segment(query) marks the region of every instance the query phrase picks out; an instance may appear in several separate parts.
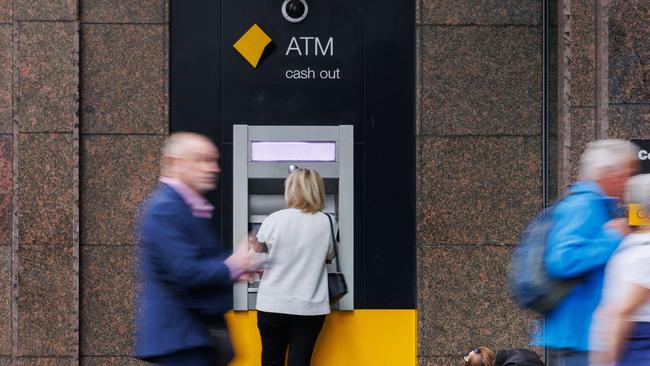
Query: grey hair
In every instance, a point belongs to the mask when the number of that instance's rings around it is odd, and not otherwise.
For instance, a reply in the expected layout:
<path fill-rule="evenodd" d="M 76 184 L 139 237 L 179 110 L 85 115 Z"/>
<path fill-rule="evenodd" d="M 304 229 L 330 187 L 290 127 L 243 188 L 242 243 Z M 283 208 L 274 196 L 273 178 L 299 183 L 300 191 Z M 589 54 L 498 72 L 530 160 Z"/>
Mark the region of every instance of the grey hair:
<path fill-rule="evenodd" d="M 161 149 L 160 168 L 161 166 L 161 175 L 167 175 L 167 169 L 165 165 L 165 157 L 170 156 L 184 156 L 187 152 L 188 148 L 192 143 L 193 141 L 200 140 L 204 140 L 211 143 L 211 140 L 205 136 L 197 133 L 189 132 L 175 132 L 168 136 Z"/>
<path fill-rule="evenodd" d="M 608 139 L 604 140 L 598 140 L 590 142 L 581 157 L 579 175 L 581 180 L 593 180 L 601 178 L 607 171 L 617 170 L 622 168 L 626 168 L 626 164 L 632 159 L 634 159 L 638 151 L 638 147 L 634 144 L 628 141 L 617 139 Z"/>
<path fill-rule="evenodd" d="M 643 206 L 647 211 L 650 210 L 650 174 L 642 174 L 631 177 L 626 184 L 625 199 L 628 204 L 638 204 Z"/>

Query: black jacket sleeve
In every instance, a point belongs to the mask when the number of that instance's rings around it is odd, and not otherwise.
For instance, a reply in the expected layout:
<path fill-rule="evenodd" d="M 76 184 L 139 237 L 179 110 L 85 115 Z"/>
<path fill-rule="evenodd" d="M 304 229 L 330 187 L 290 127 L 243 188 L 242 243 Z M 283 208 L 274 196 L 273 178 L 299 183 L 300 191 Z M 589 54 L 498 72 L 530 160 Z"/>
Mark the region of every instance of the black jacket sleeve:
<path fill-rule="evenodd" d="M 526 349 L 516 349 L 512 350 L 501 350 L 497 352 L 495 363 L 495 366 L 545 366 L 545 365 L 538 355 L 534 351 Z"/>

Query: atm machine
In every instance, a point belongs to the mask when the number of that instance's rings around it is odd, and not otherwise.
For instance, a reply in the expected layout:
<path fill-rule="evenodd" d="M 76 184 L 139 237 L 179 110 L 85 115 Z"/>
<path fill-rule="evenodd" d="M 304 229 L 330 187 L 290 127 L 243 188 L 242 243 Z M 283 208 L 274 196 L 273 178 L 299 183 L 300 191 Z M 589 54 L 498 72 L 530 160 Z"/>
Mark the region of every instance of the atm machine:
<path fill-rule="evenodd" d="M 266 217 L 273 212 L 287 207 L 284 198 L 284 182 L 290 171 L 295 168 L 311 168 L 319 172 L 325 182 L 326 198 L 325 212 L 333 214 L 339 224 L 339 232 L 340 238 L 338 260 L 347 283 L 349 292 L 338 303 L 338 310 L 354 310 L 354 203 L 353 158 L 354 142 L 352 125 L 328 126 L 265 126 L 233 125 L 233 242 L 237 245 L 246 245 L 249 230 L 255 233 Z M 259 279 L 234 284 L 234 302 L 233 307 L 235 311 L 245 311 L 255 309 L 257 291 Z M 328 267 L 328 271 L 334 270 L 335 266 L 333 262 Z"/>

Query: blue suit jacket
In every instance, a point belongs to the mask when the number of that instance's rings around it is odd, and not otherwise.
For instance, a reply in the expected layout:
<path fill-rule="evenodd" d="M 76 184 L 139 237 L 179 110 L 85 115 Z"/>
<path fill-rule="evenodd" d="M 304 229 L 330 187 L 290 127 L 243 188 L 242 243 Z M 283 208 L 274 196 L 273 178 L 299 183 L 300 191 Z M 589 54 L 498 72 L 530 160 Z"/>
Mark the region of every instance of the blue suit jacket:
<path fill-rule="evenodd" d="M 223 262 L 222 246 L 211 227 L 209 220 L 193 216 L 190 208 L 172 187 L 160 183 L 157 188 L 142 206 L 139 224 L 139 273 L 141 284 L 136 312 L 136 355 L 142 359 L 169 354 L 184 349 L 213 345 L 205 325 L 213 317 L 219 317 L 232 307 L 232 283 L 229 270 Z"/>

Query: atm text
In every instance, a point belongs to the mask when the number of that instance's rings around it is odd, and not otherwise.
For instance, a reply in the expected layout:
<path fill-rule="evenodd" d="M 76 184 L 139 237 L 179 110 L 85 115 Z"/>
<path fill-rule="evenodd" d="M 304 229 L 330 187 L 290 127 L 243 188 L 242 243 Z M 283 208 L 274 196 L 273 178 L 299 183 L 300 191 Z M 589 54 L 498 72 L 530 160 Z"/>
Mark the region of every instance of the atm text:
<path fill-rule="evenodd" d="M 333 37 L 329 37 L 325 44 L 319 37 L 305 36 L 300 37 L 292 37 L 285 54 L 286 56 L 296 54 L 299 56 L 320 56 L 318 55 L 327 56 L 334 56 L 334 41 Z"/>

